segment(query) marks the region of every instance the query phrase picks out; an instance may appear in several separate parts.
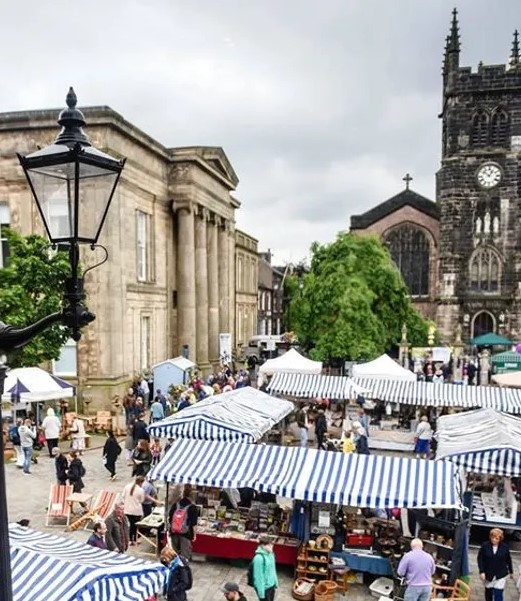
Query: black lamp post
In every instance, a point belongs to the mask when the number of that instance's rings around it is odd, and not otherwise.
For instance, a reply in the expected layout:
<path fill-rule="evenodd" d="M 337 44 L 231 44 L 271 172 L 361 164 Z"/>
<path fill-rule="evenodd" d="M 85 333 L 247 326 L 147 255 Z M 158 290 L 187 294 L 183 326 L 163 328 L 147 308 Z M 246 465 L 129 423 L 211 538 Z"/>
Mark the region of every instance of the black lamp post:
<path fill-rule="evenodd" d="M 51 325 L 60 322 L 70 329 L 72 338 L 77 341 L 81 338 L 81 328 L 95 319 L 95 315 L 88 310 L 84 303 L 85 299 L 83 277 L 78 275 L 79 253 L 79 243 L 88 243 L 92 249 L 99 247 L 105 251 L 105 258 L 94 268 L 107 261 L 108 253 L 98 242 L 125 160 L 116 159 L 94 148 L 81 128 L 86 124 L 82 112 L 76 108 L 77 98 L 71 87 L 66 99 L 67 107 L 61 112 L 58 122 L 62 129 L 53 144 L 24 157 L 17 155 L 27 178 L 50 241 L 53 246 L 59 245 L 68 249 L 71 273 L 66 283 L 62 310 L 52 314 L 24 328 L 16 328 L 0 322 L 0 355 L 10 352 L 25 345 Z M 0 601 L 12 601 L 12 586 L 4 462 L 3 428 L 0 443 Z M 0 362 L 0 400 L 3 394 L 6 371 L 5 362 Z"/>

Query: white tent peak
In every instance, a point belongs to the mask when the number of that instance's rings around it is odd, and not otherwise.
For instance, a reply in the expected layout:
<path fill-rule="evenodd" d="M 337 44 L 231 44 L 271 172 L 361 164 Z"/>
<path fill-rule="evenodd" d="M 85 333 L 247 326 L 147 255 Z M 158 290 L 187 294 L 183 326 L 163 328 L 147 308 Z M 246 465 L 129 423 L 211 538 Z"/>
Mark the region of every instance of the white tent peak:
<path fill-rule="evenodd" d="M 384 379 L 403 380 L 416 381 L 417 379 L 414 373 L 404 368 L 386 354 L 384 354 L 370 362 L 354 365 L 352 368 L 352 377 L 359 377 L 377 379 Z"/>
<path fill-rule="evenodd" d="M 259 373 L 270 375 L 283 372 L 288 373 L 313 374 L 320 374 L 322 371 L 322 362 L 314 361 L 303 356 L 299 352 L 292 348 L 279 357 L 267 360 L 259 369 Z"/>
<path fill-rule="evenodd" d="M 28 402 L 52 400 L 72 397 L 74 393 L 74 386 L 66 381 L 59 378 L 38 367 L 25 367 L 23 368 L 16 368 L 9 371 L 4 384 L 4 393 L 1 400 L 11 400 L 14 398 L 19 402 Z"/>

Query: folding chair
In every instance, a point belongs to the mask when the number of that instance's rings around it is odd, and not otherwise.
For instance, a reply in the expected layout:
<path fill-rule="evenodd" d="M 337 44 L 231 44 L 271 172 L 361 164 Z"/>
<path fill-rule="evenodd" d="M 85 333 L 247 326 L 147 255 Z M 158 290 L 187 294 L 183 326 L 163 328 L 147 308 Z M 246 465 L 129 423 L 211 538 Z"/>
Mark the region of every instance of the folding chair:
<path fill-rule="evenodd" d="M 50 520 L 64 520 L 66 525 L 69 522 L 71 508 L 69 504 L 66 500 L 73 492 L 73 485 L 66 485 L 52 484 L 50 488 L 47 516 L 46 519 L 46 526 L 55 525 L 63 525 L 61 524 L 50 524 Z"/>
<path fill-rule="evenodd" d="M 89 521 L 85 524 L 84 529 L 91 530 L 92 526 L 95 521 L 104 520 L 111 514 L 118 499 L 120 493 L 106 490 L 101 490 L 98 494 L 92 505 L 93 510 L 92 511 L 93 515 Z"/>

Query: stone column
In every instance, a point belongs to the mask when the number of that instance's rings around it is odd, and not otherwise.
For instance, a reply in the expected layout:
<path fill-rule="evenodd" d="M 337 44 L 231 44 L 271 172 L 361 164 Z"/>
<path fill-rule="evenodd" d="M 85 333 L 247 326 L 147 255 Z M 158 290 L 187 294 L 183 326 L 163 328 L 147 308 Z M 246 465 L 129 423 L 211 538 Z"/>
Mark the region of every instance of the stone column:
<path fill-rule="evenodd" d="M 230 295 L 229 262 L 228 224 L 224 222 L 222 227 L 218 229 L 218 266 L 219 288 L 219 333 L 225 333 L 231 332 L 230 327 L 229 309 Z"/>
<path fill-rule="evenodd" d="M 194 215 L 190 203 L 176 207 L 176 213 L 178 226 L 177 245 L 177 322 L 179 351 L 181 355 L 183 345 L 189 344 L 189 356 L 191 360 L 195 361 L 197 357 L 196 334 L 196 297 L 195 272 Z"/>
<path fill-rule="evenodd" d="M 236 320 L 235 322 L 236 299 L 236 275 L 235 252 L 235 223 L 230 220 L 228 231 L 228 247 L 229 245 L 228 256 L 229 282 L 229 327 L 228 331 L 232 334 L 232 351 L 237 350 L 237 342 L 235 330 Z M 245 273 L 246 265 L 243 265 L 243 273 Z"/>
<path fill-rule="evenodd" d="M 207 229 L 207 258 L 208 280 L 208 339 L 209 359 L 212 364 L 217 365 L 219 361 L 218 337 L 219 333 L 219 262 L 218 237 L 219 217 L 215 216 L 213 223 L 208 224 Z"/>
<path fill-rule="evenodd" d="M 206 373 L 210 370 L 209 358 L 208 333 L 208 322 L 209 308 L 208 285 L 207 248 L 207 222 L 209 215 L 207 209 L 201 208 L 198 214 L 195 218 L 195 277 L 196 299 L 196 332 L 197 362 L 200 368 Z"/>

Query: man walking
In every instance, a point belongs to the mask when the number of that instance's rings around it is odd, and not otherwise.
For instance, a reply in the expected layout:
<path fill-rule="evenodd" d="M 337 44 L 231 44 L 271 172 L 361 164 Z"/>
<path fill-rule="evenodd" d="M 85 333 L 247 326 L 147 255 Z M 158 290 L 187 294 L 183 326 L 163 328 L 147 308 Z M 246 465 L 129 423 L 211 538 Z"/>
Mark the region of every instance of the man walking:
<path fill-rule="evenodd" d="M 248 601 L 242 592 L 241 592 L 238 584 L 234 582 L 228 582 L 221 588 L 221 592 L 223 592 L 224 596 L 227 601 Z"/>
<path fill-rule="evenodd" d="M 300 434 L 300 447 L 306 448 L 308 444 L 308 428 L 309 428 L 307 412 L 309 407 L 305 404 L 297 413 L 296 417 L 299 430 Z"/>
<path fill-rule="evenodd" d="M 24 456 L 23 473 L 26 474 L 30 474 L 30 466 L 33 454 L 33 444 L 36 438 L 36 432 L 32 425 L 31 419 L 26 419 L 23 425 L 20 426 L 18 430 L 20 439 L 20 445 Z"/>
<path fill-rule="evenodd" d="M 124 513 L 124 504 L 120 502 L 116 504 L 113 511 L 108 517 L 106 521 L 106 529 L 105 536 L 106 546 L 108 550 L 123 553 L 127 551 L 129 545 L 130 527 L 128 519 Z"/>
<path fill-rule="evenodd" d="M 260 601 L 274 601 L 275 596 L 275 592 L 278 587 L 278 580 L 276 572 L 275 557 L 273 551 L 273 544 L 270 536 L 264 534 L 259 537 L 259 545 L 256 551 L 252 562 L 253 576 L 253 586 L 257 594 Z"/>
<path fill-rule="evenodd" d="M 435 564 L 431 555 L 423 551 L 423 542 L 418 538 L 414 538 L 411 542 L 411 551 L 405 554 L 401 560 L 398 567 L 397 572 L 399 576 L 405 577 L 406 583 L 406 590 L 404 596 L 404 601 L 427 601 L 431 598 L 432 588 L 432 577 L 435 571 Z"/>

